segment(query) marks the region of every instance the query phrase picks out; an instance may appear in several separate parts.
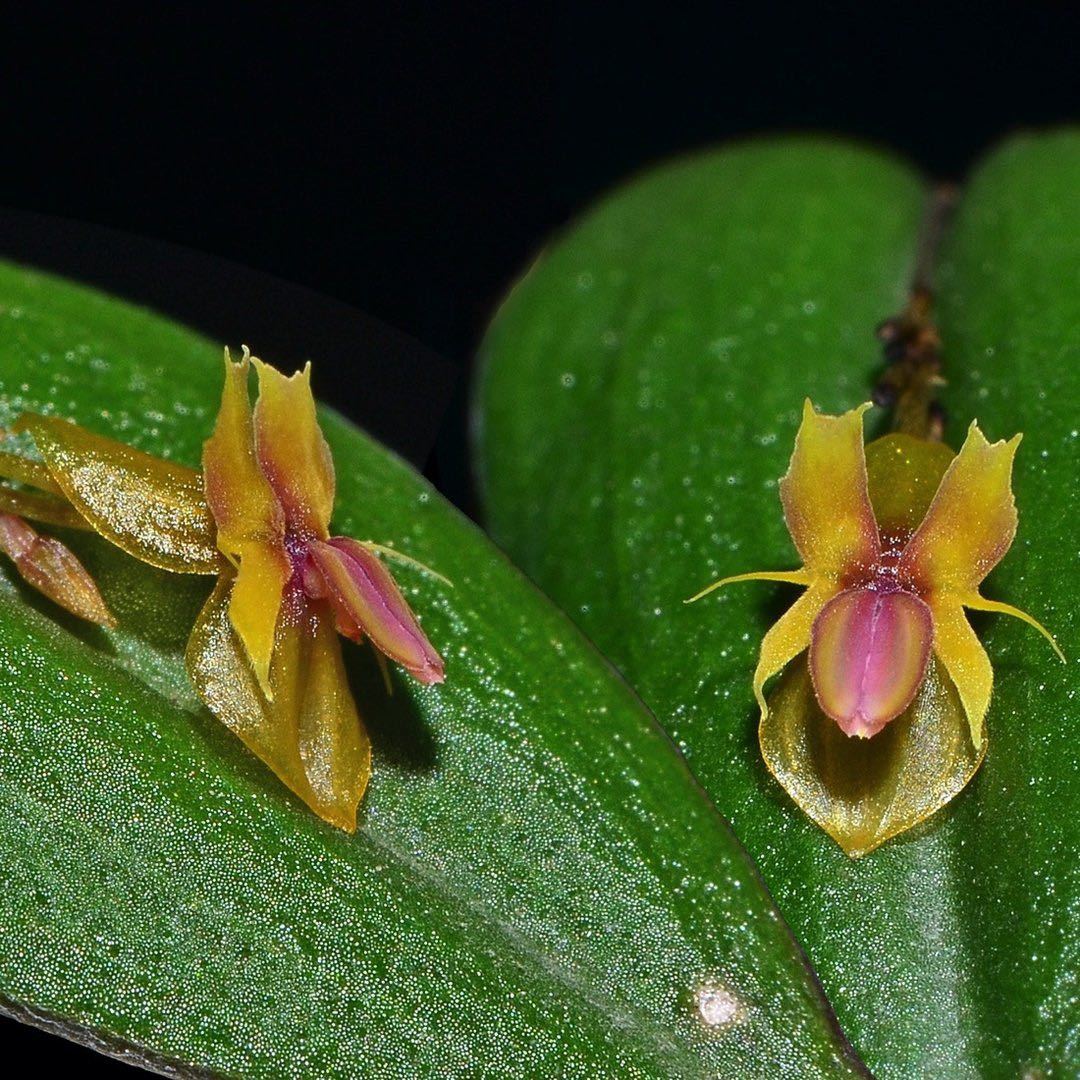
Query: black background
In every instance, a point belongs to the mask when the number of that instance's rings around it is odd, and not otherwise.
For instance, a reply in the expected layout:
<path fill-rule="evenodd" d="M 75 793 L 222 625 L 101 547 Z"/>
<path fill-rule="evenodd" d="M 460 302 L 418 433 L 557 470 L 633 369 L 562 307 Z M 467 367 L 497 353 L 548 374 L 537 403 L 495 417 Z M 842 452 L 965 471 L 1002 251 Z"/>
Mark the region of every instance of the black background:
<path fill-rule="evenodd" d="M 164 309 L 219 338 L 246 341 L 283 366 L 312 354 L 321 395 L 418 461 L 452 498 L 472 512 L 463 430 L 469 357 L 500 295 L 547 237 L 607 187 L 665 155 L 752 133 L 809 129 L 859 137 L 895 148 L 935 177 L 959 179 L 991 143 L 1015 128 L 1077 119 L 1077 8 L 1069 3 L 716 5 L 705 7 L 505 3 L 298 5 L 282 14 L 265 5 L 167 8 L 151 4 L 132 22 L 95 4 L 75 14 L 58 7 L 8 19 L 0 46 L 0 204 L 180 244 L 316 290 L 400 329 L 418 345 L 306 293 L 284 292 L 260 304 L 260 289 L 278 288 L 222 263 L 198 264 L 151 243 L 123 257 L 123 241 L 98 232 L 72 234 L 26 217 L 11 219 L 9 254 L 91 280 Z M 124 1067 L 10 1022 L 3 1031 L 8 1055 L 27 1054 L 57 1068 L 126 1073 Z M 428 455 L 448 403 L 436 451 Z"/>

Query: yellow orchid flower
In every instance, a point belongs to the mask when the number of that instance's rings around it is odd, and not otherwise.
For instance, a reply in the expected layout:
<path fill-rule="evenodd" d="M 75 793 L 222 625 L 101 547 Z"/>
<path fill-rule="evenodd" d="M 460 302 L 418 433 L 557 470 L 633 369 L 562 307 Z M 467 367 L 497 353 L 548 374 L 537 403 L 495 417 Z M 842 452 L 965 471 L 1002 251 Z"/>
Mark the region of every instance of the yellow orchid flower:
<path fill-rule="evenodd" d="M 943 444 L 896 433 L 863 447 L 863 405 L 838 417 L 819 415 L 807 399 L 788 472 L 779 483 L 785 521 L 804 565 L 799 571 L 746 573 L 716 581 L 691 600 L 736 581 L 771 580 L 806 586 L 806 591 L 764 636 L 752 685 L 762 713 L 759 736 L 766 763 L 799 805 L 853 856 L 914 825 L 952 798 L 977 770 L 985 749 L 984 724 L 992 689 L 992 667 L 964 612 L 964 607 L 1013 615 L 1036 627 L 1062 656 L 1053 638 L 1035 619 L 1016 608 L 982 597 L 978 586 L 1009 549 L 1018 527 L 1010 476 L 1019 438 L 990 444 L 974 422 L 958 455 Z M 764 696 L 765 683 L 803 653 L 806 660 L 784 677 L 771 704 Z M 862 739 L 878 745 L 865 750 L 853 745 Z"/>
<path fill-rule="evenodd" d="M 214 431 L 204 448 L 202 473 L 162 460 L 55 417 L 24 415 L 14 430 L 30 433 L 44 461 L 42 482 L 51 485 L 66 513 L 142 561 L 173 572 L 218 575 L 217 584 L 195 623 L 186 652 L 187 670 L 203 702 L 319 816 L 345 830 L 355 829 L 357 807 L 371 774 L 370 745 L 346 679 L 337 633 L 359 642 L 366 639 L 423 684 L 443 682 L 444 667 L 379 555 L 419 564 L 382 545 L 329 535 L 336 481 L 331 456 L 318 425 L 310 384 L 310 366 L 289 378 L 247 354 L 235 364 L 225 351 L 225 391 Z M 247 386 L 250 364 L 256 367 L 261 393 L 252 411 Z"/>

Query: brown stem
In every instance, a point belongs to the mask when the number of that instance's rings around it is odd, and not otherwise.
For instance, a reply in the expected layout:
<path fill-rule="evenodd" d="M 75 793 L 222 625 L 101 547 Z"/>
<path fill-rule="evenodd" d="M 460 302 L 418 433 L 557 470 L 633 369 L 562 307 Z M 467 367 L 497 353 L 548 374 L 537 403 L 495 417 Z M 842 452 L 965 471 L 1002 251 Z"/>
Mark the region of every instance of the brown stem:
<path fill-rule="evenodd" d="M 941 374 L 941 341 L 932 317 L 933 299 L 932 274 L 940 240 L 956 202 L 956 191 L 951 187 L 942 187 L 935 194 L 927 216 L 918 250 L 912 288 L 908 305 L 902 313 L 884 321 L 876 330 L 888 367 L 875 386 L 873 395 L 875 403 L 892 409 L 894 430 L 925 439 L 940 440 L 943 434 L 944 412 L 936 397 L 937 389 L 946 382 Z"/>

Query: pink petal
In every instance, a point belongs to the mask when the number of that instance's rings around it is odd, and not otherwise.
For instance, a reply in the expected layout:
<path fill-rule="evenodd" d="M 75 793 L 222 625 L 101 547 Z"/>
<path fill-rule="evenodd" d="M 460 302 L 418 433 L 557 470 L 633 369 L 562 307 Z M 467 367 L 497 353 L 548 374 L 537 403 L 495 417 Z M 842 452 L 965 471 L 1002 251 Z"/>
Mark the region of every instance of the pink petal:
<path fill-rule="evenodd" d="M 308 546 L 308 552 L 325 585 L 326 592 L 335 611 L 339 630 L 355 640 L 361 632 L 387 656 L 402 666 L 419 681 L 426 684 L 442 682 L 444 677 L 443 662 L 426 637 L 389 572 L 377 556 L 362 544 L 349 538 L 336 537 L 327 542 L 313 541 Z"/>
<path fill-rule="evenodd" d="M 917 597 L 904 591 L 882 592 L 864 587 L 841 592 L 824 607 L 814 623 L 810 647 L 810 669 L 817 698 L 822 710 L 839 724 L 845 734 L 870 738 L 909 706 L 925 675 L 934 630 L 930 608 Z"/>
<path fill-rule="evenodd" d="M 30 585 L 65 609 L 82 618 L 107 627 L 114 627 L 116 623 L 92 578 L 73 553 L 57 539 L 39 534 L 25 522 L 13 515 L 0 514 L 0 550 L 12 559 L 19 573 Z"/>

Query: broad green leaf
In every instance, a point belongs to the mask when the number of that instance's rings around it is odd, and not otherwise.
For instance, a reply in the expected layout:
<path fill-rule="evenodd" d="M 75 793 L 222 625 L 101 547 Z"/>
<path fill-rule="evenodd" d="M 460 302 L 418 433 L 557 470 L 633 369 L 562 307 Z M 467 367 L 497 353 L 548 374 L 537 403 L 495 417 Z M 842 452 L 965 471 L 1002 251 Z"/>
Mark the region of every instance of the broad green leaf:
<path fill-rule="evenodd" d="M 574 628 L 482 536 L 410 469 L 333 413 L 322 415 L 339 471 L 338 530 L 396 545 L 452 578 L 455 589 L 404 568 L 398 576 L 447 662 L 447 684 L 426 690 L 402 679 L 388 700 L 370 654 L 347 646 L 359 703 L 375 745 L 374 775 L 354 837 L 319 822 L 197 702 L 183 672 L 181 650 L 212 580 L 151 570 L 94 536 L 69 534 L 121 623 L 116 633 L 85 627 L 4 578 L 0 605 L 0 1007 L 140 1061 L 247 1076 L 550 1075 L 827 1077 L 861 1075 L 800 952 L 745 855 L 648 712 Z M 0 266 L 0 424 L 26 409 L 62 415 L 187 465 L 196 464 L 220 394 L 221 347 L 118 301 L 19 268 Z"/>
<path fill-rule="evenodd" d="M 689 608 L 680 602 L 718 575 L 798 565 L 780 514 L 775 482 L 787 465 L 803 397 L 834 413 L 867 399 L 880 367 L 873 327 L 904 304 L 928 190 L 907 168 L 875 153 L 823 141 L 789 140 L 746 145 L 664 167 L 610 197 L 540 259 L 507 299 L 485 340 L 477 406 L 481 474 L 492 535 L 616 663 L 663 723 L 757 862 L 864 1060 L 881 1078 L 1070 1075 L 1080 1065 L 1076 858 L 1080 792 L 1073 677 L 1033 630 L 1011 619 L 975 616 L 998 675 L 986 764 L 967 791 L 917 830 L 854 862 L 799 811 L 765 770 L 758 751 L 751 678 L 760 637 L 796 594 L 786 586 L 735 585 Z M 987 584 L 988 595 L 1021 605 L 1051 626 L 1072 658 L 1077 655 L 1074 494 L 1077 474 L 1080 346 L 1080 140 L 1072 133 L 1021 139 L 989 161 L 966 194 L 939 275 L 952 445 L 975 416 L 992 439 L 1026 432 L 1017 463 L 1019 540 Z"/>

